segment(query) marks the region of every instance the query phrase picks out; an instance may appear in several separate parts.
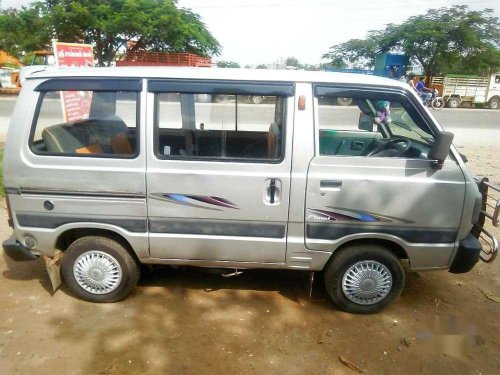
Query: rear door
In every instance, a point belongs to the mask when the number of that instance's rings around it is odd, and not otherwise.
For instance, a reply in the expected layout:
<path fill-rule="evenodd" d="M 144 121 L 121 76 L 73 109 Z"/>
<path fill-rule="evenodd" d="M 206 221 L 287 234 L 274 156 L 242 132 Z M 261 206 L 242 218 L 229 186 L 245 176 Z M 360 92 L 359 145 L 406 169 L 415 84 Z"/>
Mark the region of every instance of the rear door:
<path fill-rule="evenodd" d="M 291 83 L 239 82 L 213 82 L 150 80 L 148 87 L 148 112 L 155 114 L 153 122 L 148 128 L 148 140 L 152 142 L 148 154 L 147 180 L 150 241 L 150 253 L 152 258 L 198 261 L 217 261 L 283 263 L 285 256 L 290 184 L 293 94 L 295 88 Z M 266 98 L 262 104 L 252 104 L 248 98 L 258 94 Z"/>
<path fill-rule="evenodd" d="M 445 266 L 451 254 L 460 222 L 464 192 L 463 176 L 457 163 L 449 157 L 439 170 L 427 156 L 437 130 L 431 127 L 430 122 L 405 93 L 387 89 L 351 88 L 320 85 L 315 87 L 316 103 L 315 125 L 317 150 L 309 168 L 306 198 L 306 244 L 309 249 L 328 250 L 345 240 L 365 237 L 395 239 L 401 239 L 408 243 L 430 244 L 421 248 L 414 259 L 423 267 L 434 264 Z M 331 105 L 337 97 L 351 97 L 354 105 L 346 107 Z M 431 254 L 426 252 L 434 246 L 440 249 Z M 383 111 L 384 105 L 389 107 L 390 114 Z"/>

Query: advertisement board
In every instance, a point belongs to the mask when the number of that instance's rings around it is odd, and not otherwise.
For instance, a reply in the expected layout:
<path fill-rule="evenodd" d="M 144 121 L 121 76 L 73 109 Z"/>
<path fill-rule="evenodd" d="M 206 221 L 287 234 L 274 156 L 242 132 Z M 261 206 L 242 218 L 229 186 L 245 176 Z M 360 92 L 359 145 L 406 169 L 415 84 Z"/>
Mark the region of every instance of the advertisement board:
<path fill-rule="evenodd" d="M 62 67 L 94 67 L 93 49 L 92 45 L 71 43 L 65 43 L 53 41 L 53 48 L 56 65 Z M 66 122 L 72 122 L 81 120 L 89 117 L 90 105 L 92 97 L 92 92 L 84 91 L 62 91 L 61 95 L 64 118 Z"/>

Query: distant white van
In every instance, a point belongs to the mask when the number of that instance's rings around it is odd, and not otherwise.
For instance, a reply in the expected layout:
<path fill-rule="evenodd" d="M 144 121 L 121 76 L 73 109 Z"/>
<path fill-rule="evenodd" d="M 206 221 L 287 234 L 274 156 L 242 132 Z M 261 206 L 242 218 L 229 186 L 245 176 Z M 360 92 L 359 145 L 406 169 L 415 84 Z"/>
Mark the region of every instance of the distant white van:
<path fill-rule="evenodd" d="M 115 302 L 127 296 L 139 280 L 141 264 L 178 265 L 235 269 L 264 268 L 322 271 L 327 292 L 338 308 L 355 313 L 377 312 L 399 297 L 406 277 L 400 261 L 407 260 L 412 270 L 449 270 L 456 273 L 469 271 L 479 259 L 493 261 L 499 245 L 491 234 L 492 248 L 484 251 L 478 239 L 486 219 L 498 224 L 499 202 L 494 202 L 493 212 L 486 213 L 487 189 L 499 189 L 483 180 L 475 182 L 452 143 L 452 134 L 444 131 L 408 85 L 379 77 L 321 72 L 209 69 L 99 68 L 77 70 L 48 68 L 27 75 L 12 117 L 5 150 L 4 181 L 14 236 L 3 244 L 5 252 L 15 260 L 30 259 L 62 253 L 62 278 L 77 297 L 94 302 Z M 199 102 L 200 95 L 231 97 L 231 100 Z M 261 105 L 250 104 L 248 97 L 267 98 Z M 350 99 L 354 105 L 339 107 L 337 98 Z"/>

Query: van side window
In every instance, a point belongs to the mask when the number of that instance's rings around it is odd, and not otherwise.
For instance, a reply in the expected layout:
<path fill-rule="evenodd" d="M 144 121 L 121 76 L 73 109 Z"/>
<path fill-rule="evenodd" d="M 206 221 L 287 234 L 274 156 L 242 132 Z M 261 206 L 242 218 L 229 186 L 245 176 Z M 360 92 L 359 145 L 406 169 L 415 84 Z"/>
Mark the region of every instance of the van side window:
<path fill-rule="evenodd" d="M 262 103 L 254 105 L 249 95 L 216 94 L 218 95 L 188 93 L 156 93 L 156 156 L 163 159 L 167 158 L 221 160 L 253 160 L 259 162 L 269 162 L 278 161 L 282 158 L 284 141 L 284 118 L 286 98 L 277 96 L 270 96 L 262 97 Z"/>
<path fill-rule="evenodd" d="M 404 97 L 394 100 L 394 95 L 386 97 L 382 94 L 375 96 L 365 97 L 361 96 L 351 97 L 317 96 L 318 109 L 319 155 L 354 156 L 405 157 L 424 157 L 434 140 L 432 133 L 415 109 Z"/>
<path fill-rule="evenodd" d="M 138 153 L 138 134 L 137 130 L 138 92 L 110 91 L 47 91 L 41 93 L 36 120 L 30 139 L 30 148 L 35 154 L 74 156 L 125 157 L 132 157 Z"/>

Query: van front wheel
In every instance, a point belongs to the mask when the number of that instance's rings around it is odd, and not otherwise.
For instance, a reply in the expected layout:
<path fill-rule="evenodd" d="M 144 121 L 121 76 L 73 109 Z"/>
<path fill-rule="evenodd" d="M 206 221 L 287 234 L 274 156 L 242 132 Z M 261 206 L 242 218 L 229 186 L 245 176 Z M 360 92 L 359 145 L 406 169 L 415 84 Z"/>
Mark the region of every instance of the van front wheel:
<path fill-rule="evenodd" d="M 353 313 L 375 313 L 386 307 L 400 295 L 404 287 L 405 273 L 398 258 L 385 247 L 378 245 L 354 245 L 341 249 L 338 253 L 334 254 L 324 273 L 324 279 L 326 290 L 331 300 L 342 310 Z"/>
<path fill-rule="evenodd" d="M 86 236 L 78 239 L 71 244 L 66 251 L 62 261 L 62 274 L 67 286 L 78 297 L 89 302 L 116 302 L 128 296 L 139 280 L 140 271 L 137 263 L 121 244 L 111 239 L 97 236 Z"/>

